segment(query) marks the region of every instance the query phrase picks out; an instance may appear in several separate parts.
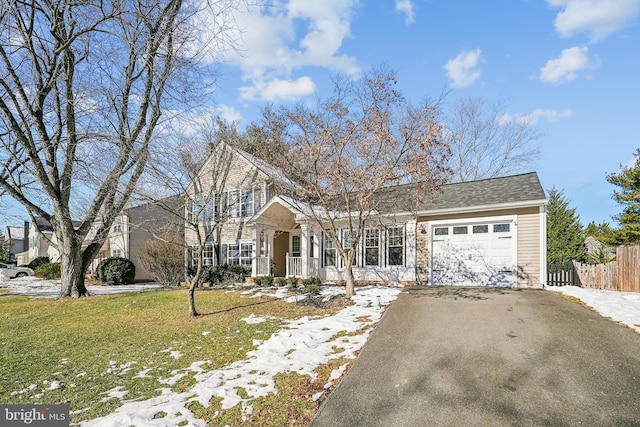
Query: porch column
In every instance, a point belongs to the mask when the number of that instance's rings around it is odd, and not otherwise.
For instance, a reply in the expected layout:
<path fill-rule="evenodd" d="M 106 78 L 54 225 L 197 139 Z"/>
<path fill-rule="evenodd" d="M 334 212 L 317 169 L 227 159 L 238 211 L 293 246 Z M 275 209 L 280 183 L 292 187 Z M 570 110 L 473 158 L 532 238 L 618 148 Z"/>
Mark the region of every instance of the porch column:
<path fill-rule="evenodd" d="M 309 262 L 310 264 L 309 255 L 310 252 L 309 247 L 309 235 L 308 237 L 309 229 L 308 224 L 304 223 L 300 224 L 301 234 L 301 259 L 302 279 L 305 279 L 309 277 Z"/>
<path fill-rule="evenodd" d="M 251 277 L 257 277 L 257 264 L 258 260 L 257 259 L 260 255 L 260 234 L 263 228 L 257 225 L 256 224 L 255 231 L 255 235 L 253 241 L 254 242 L 253 247 L 252 257 L 251 272 Z"/>
<path fill-rule="evenodd" d="M 267 229 L 265 231 L 266 253 L 267 254 L 265 254 L 268 259 L 269 267 L 269 273 L 272 274 L 271 268 L 273 255 L 274 251 L 274 236 L 275 230 L 273 229 Z"/>

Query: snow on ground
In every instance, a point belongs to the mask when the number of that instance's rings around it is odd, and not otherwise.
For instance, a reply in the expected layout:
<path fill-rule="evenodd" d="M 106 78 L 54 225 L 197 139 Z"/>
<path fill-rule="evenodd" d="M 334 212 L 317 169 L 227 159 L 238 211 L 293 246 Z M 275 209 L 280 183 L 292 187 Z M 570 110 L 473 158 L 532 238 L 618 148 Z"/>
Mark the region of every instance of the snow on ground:
<path fill-rule="evenodd" d="M 549 286 L 545 289 L 562 293 L 579 299 L 603 316 L 624 324 L 640 333 L 640 293 L 632 292 L 624 292 L 567 286 Z"/>
<path fill-rule="evenodd" d="M 29 296 L 56 297 L 60 294 L 61 285 L 59 280 L 45 280 L 30 276 L 20 278 L 8 279 L 0 276 L 0 290 L 9 291 L 6 293 L 0 293 L 0 296 L 7 295 Z M 151 289 L 159 289 L 158 283 L 139 283 L 137 284 L 113 286 L 91 285 L 86 286 L 90 295 L 101 295 L 125 292 L 136 292 Z"/>
<path fill-rule="evenodd" d="M 399 296 L 400 288 L 376 287 L 357 288 L 352 304 L 335 314 L 322 317 L 306 317 L 291 321 L 269 339 L 261 342 L 256 339 L 257 348 L 247 353 L 248 357 L 218 370 L 206 371 L 200 367 L 207 361 L 197 362 L 176 375 L 193 372 L 197 383 L 193 388 L 183 393 L 176 393 L 167 388 L 161 389 L 162 395 L 143 401 L 127 401 L 113 413 L 104 417 L 83 422 L 83 426 L 141 425 L 150 426 L 184 425 L 193 426 L 207 426 L 203 420 L 198 419 L 187 408 L 189 402 L 196 401 L 207 407 L 211 398 L 215 396 L 222 398 L 222 409 L 231 408 L 239 404 L 244 414 L 250 414 L 252 410 L 249 400 L 277 392 L 274 380 L 275 375 L 282 372 L 295 372 L 315 378 L 314 369 L 334 358 L 346 357 L 353 358 L 366 342 L 371 329 L 352 336 L 348 334 L 379 321 L 386 307 Z M 328 295 L 343 292 L 343 288 L 323 288 L 323 294 Z M 284 298 L 282 291 L 262 290 L 263 295 L 278 295 Z M 344 367 L 331 374 L 330 382 L 339 378 L 343 371 Z M 237 388 L 243 388 L 249 397 L 245 399 L 238 394 Z M 260 318 L 250 315 L 245 321 L 254 322 Z M 162 412 L 168 415 L 154 420 L 154 415 Z M 324 385 L 328 390 L 330 383 Z"/>

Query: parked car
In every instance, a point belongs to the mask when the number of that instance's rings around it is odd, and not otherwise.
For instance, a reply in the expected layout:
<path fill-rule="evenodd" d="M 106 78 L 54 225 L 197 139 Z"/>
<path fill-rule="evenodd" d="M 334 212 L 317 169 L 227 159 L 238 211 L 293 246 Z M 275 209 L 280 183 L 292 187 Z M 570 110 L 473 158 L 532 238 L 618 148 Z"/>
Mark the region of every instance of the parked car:
<path fill-rule="evenodd" d="M 34 271 L 30 268 L 26 267 L 19 267 L 10 264 L 0 263 L 0 272 L 5 276 L 9 278 L 32 276 L 34 275 Z"/>

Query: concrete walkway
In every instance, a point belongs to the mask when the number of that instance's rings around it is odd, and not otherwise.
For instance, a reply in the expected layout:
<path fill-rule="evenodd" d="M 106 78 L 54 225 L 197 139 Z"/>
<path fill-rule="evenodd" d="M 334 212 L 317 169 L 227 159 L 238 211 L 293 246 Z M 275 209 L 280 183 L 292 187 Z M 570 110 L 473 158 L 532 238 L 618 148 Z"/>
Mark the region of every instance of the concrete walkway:
<path fill-rule="evenodd" d="M 311 425 L 315 427 L 358 426 L 611 426 L 640 425 L 640 335 L 554 293 L 541 290 L 426 288 L 403 294 L 391 306 L 365 346 L 359 358 L 341 384 L 327 400 Z"/>

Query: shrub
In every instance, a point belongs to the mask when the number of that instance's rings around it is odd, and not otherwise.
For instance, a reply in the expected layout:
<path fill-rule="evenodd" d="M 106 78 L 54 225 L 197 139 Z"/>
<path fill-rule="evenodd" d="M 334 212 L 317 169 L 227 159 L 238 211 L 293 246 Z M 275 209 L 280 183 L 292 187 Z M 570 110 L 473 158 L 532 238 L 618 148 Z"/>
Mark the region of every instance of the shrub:
<path fill-rule="evenodd" d="M 44 263 L 35 268 L 34 271 L 35 276 L 40 278 L 47 279 L 59 279 L 61 276 L 60 267 L 60 263 Z"/>
<path fill-rule="evenodd" d="M 253 279 L 255 284 L 258 286 L 271 286 L 273 283 L 273 277 L 269 275 L 270 276 L 258 276 Z"/>
<path fill-rule="evenodd" d="M 51 263 L 50 262 L 50 258 L 47 256 L 39 256 L 41 257 L 37 257 L 30 262 L 27 266 L 33 270 L 35 271 L 37 268 L 43 265 Z"/>
<path fill-rule="evenodd" d="M 111 285 L 117 285 L 133 283 L 135 279 L 135 266 L 129 259 L 118 257 L 110 257 L 100 262 L 96 270 L 96 275 L 97 279 Z"/>
<path fill-rule="evenodd" d="M 246 274 L 247 276 L 247 272 L 241 265 L 233 265 L 225 264 L 227 265 L 215 266 L 209 266 L 203 267 L 203 271 L 201 281 L 203 283 L 210 283 L 212 286 L 215 285 L 243 282 Z"/>
<path fill-rule="evenodd" d="M 163 287 L 176 286 L 184 279 L 185 268 L 184 263 L 184 254 L 182 250 L 182 240 L 180 236 L 170 235 L 166 235 L 163 240 L 148 240 L 143 243 L 139 258 L 140 264 L 150 275 L 155 280 Z"/>
<path fill-rule="evenodd" d="M 286 279 L 282 277 L 279 277 L 274 279 L 274 282 L 276 286 L 282 287 L 287 285 L 287 281 Z"/>
<path fill-rule="evenodd" d="M 320 294 L 321 279 L 317 277 L 309 277 L 303 281 L 303 284 L 305 288 L 305 291 L 311 294 L 316 295 Z"/>
<path fill-rule="evenodd" d="M 291 286 L 297 286 L 298 282 L 298 278 L 294 276 L 291 276 L 286 278 L 287 284 L 289 284 Z"/>

